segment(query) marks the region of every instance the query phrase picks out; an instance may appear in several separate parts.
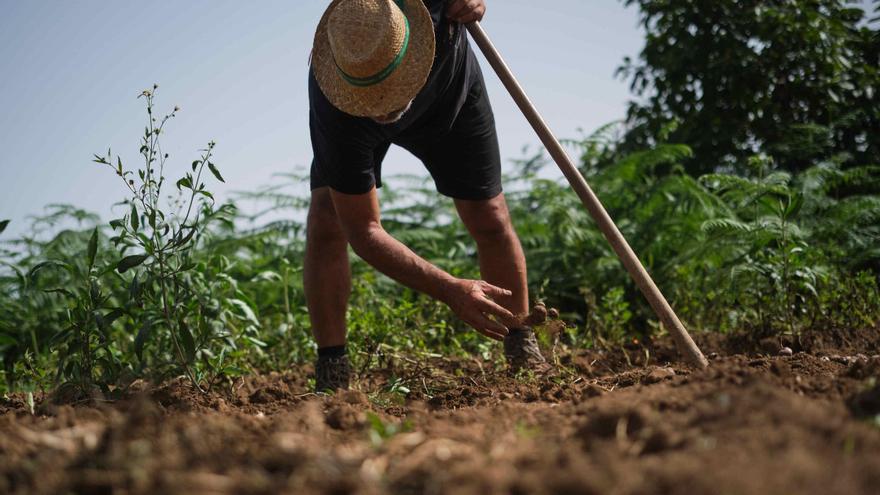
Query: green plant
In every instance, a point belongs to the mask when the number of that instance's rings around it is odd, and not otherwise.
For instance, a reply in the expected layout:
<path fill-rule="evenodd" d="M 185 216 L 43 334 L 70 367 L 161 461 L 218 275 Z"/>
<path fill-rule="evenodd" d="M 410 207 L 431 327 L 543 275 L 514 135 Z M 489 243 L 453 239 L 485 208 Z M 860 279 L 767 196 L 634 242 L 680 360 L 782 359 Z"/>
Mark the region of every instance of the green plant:
<path fill-rule="evenodd" d="M 18 247 L 5 253 L 7 260 L 1 263 L 10 270 L 0 278 L 2 316 L 0 320 L 0 341 L 7 387 L 31 391 L 54 384 L 65 397 L 76 398 L 95 395 L 99 387 L 103 393 L 109 392 L 108 385 L 130 367 L 123 361 L 119 347 L 111 336 L 113 323 L 123 315 L 113 296 L 117 289 L 118 279 L 107 277 L 109 253 L 102 247 L 105 241 L 97 226 L 84 231 L 64 230 L 48 240 L 37 238 L 48 225 L 97 222 L 96 216 L 66 205 L 51 205 L 49 214 L 32 221 L 33 236 L 26 236 L 11 242 Z"/>
<path fill-rule="evenodd" d="M 880 118 L 875 110 L 880 86 L 877 55 L 880 44 L 878 33 L 877 1 L 860 3 L 843 0 L 719 0 L 711 2 L 673 2 L 662 0 L 623 0 L 625 6 L 637 5 L 647 36 L 638 60 L 625 59 L 618 73 L 627 78 L 637 98 L 629 104 L 626 148 L 629 152 L 645 149 L 665 140 L 685 144 L 694 149 L 694 159 L 686 162 L 687 171 L 695 175 L 718 171 L 744 171 L 748 157 L 761 152 L 770 155 L 782 170 L 801 171 L 831 155 L 846 156 L 847 166 L 880 162 Z M 662 130 L 672 120 L 678 126 L 664 138 Z"/>
<path fill-rule="evenodd" d="M 584 173 L 614 219 L 679 314 L 691 327 L 718 330 L 755 329 L 765 333 L 796 332 L 822 324 L 855 321 L 839 309 L 850 301 L 861 301 L 859 325 L 875 322 L 880 309 L 866 293 L 855 288 L 851 280 L 860 272 L 870 269 L 876 281 L 880 219 L 877 167 L 852 167 L 844 171 L 836 161 L 823 162 L 798 174 L 778 170 L 771 158 L 761 154 L 748 161 L 749 174 L 712 174 L 696 179 L 686 174 L 681 162 L 691 156 L 687 147 L 662 143 L 652 149 L 629 154 L 614 152 L 603 128 L 602 136 L 585 138 L 584 143 L 568 142 L 580 151 Z M 595 340 L 603 337 L 613 342 L 629 334 L 653 334 L 657 326 L 652 313 L 579 203 L 561 183 L 533 178 L 526 188 L 508 191 L 508 199 L 529 261 L 530 283 L 541 297 L 557 305 Z M 526 160 L 531 178 L 540 167 L 539 159 Z"/>
<path fill-rule="evenodd" d="M 158 85 L 138 96 L 145 99 L 148 118 L 139 152 L 144 163 L 134 171 L 125 169 L 120 156 L 114 161 L 109 150 L 106 156 L 95 155 L 95 162 L 106 165 L 122 180 L 130 195 L 126 202 L 130 210 L 122 217 L 109 222 L 115 234 L 110 240 L 125 255 L 115 264 L 119 274 L 134 273 L 128 282 L 129 315 L 138 323 L 139 328 L 133 342 L 134 354 L 144 363 L 144 347 L 151 341 L 156 341 L 159 346 L 170 343 L 176 363 L 196 387 L 200 388 L 200 378 L 196 365 L 197 354 L 216 333 L 213 324 L 220 309 L 211 304 L 211 284 L 205 276 L 207 265 L 200 266 L 192 257 L 193 249 L 212 221 L 230 216 L 232 212 L 229 207 L 214 208 L 214 198 L 206 188 L 203 177 L 208 171 L 219 181 L 224 182 L 215 165 L 210 161 L 215 144 L 211 142 L 176 185 L 179 195 L 171 205 L 162 203 L 167 153 L 162 153 L 161 140 L 166 123 L 177 114 L 178 108 L 161 117 L 154 116 L 154 99 Z M 247 305 L 234 299 L 233 304 L 239 305 L 247 313 Z M 167 365 L 158 359 L 157 366 Z"/>
<path fill-rule="evenodd" d="M 627 336 L 629 328 L 629 322 L 632 316 L 629 305 L 625 299 L 625 293 L 622 287 L 616 287 L 606 292 L 602 297 L 598 305 L 591 314 L 591 322 L 594 335 L 600 336 L 597 340 L 611 342 L 620 342 Z"/>
<path fill-rule="evenodd" d="M 378 415 L 368 410 L 366 415 L 369 428 L 368 433 L 371 442 L 375 449 L 382 446 L 387 440 L 400 433 L 408 432 L 412 430 L 412 423 L 408 420 L 397 423 L 383 421 Z"/>
<path fill-rule="evenodd" d="M 109 392 L 107 385 L 116 381 L 120 371 L 125 367 L 110 335 L 110 328 L 114 321 L 124 315 L 123 308 L 113 307 L 112 294 L 102 289 L 101 278 L 108 268 L 96 266 L 98 260 L 99 230 L 97 226 L 91 233 L 85 252 L 76 259 L 68 261 L 50 260 L 36 264 L 28 273 L 31 284 L 41 270 L 51 267 L 63 269 L 68 272 L 70 285 L 44 289 L 44 292 L 61 294 L 67 298 L 69 305 L 67 309 L 67 325 L 51 337 L 46 343 L 47 347 L 58 349 L 56 380 L 59 384 L 58 391 L 64 395 L 68 389 L 73 397 L 90 396 L 98 383 L 104 392 Z M 36 337 L 31 334 L 33 349 L 39 349 Z M 96 376 L 97 369 L 101 369 L 101 377 Z"/>
<path fill-rule="evenodd" d="M 165 179 L 172 173 L 160 145 L 163 129 L 176 110 L 161 118 L 153 115 L 154 88 L 144 93 L 149 121 L 141 142 L 142 165 L 129 171 L 118 156 L 94 157 L 120 177 L 128 191 L 123 214 L 104 227 L 97 216 L 68 205 L 52 205 L 18 238 L 4 241 L 0 250 L 0 356 L 5 390 L 35 391 L 57 385 L 80 396 L 111 392 L 141 376 L 159 380 L 184 373 L 197 387 L 209 386 L 248 372 L 278 370 L 314 358 L 315 352 L 301 278 L 305 212 L 309 204 L 308 182 L 302 170 L 278 176 L 272 186 L 235 195 L 235 203 L 216 205 L 205 184 L 207 176 L 222 180 L 212 162 L 213 142 L 172 187 Z M 696 178 L 686 172 L 691 148 L 668 142 L 676 126 L 664 126 L 652 146 L 632 153 L 621 147 L 619 127 L 611 124 L 588 136 L 568 141 L 590 183 L 681 318 L 692 329 L 750 332 L 761 335 L 830 327 L 874 325 L 880 315 L 877 273 L 880 269 L 880 169 L 873 165 L 857 166 L 831 155 L 801 171 L 784 171 L 769 154 L 759 154 L 725 171 Z M 505 194 L 529 263 L 529 284 L 534 297 L 558 309 L 570 326 L 560 336 L 542 335 L 542 345 L 619 345 L 630 339 L 657 335 L 659 323 L 573 192 L 542 170 L 548 161 L 538 152 L 516 161 L 505 177 Z M 469 330 L 441 303 L 398 285 L 352 256 L 353 289 L 347 314 L 352 361 L 356 369 L 391 365 L 404 356 L 477 355 L 499 366 L 504 362 L 499 346 Z M 449 200 L 438 195 L 427 179 L 406 176 L 389 178 L 382 191 L 384 228 L 424 257 L 457 276 L 479 277 L 476 248 Z M 393 376 L 385 389 L 370 394 L 370 401 L 388 405 L 402 402 L 410 383 Z M 254 203 L 247 217 L 235 204 Z"/>

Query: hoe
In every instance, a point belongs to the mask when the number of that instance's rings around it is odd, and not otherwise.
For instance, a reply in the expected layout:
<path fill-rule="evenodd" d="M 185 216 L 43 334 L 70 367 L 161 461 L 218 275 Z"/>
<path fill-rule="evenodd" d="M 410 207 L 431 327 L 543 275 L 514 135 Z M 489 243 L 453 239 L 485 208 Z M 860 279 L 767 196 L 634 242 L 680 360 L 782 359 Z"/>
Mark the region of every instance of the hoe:
<path fill-rule="evenodd" d="M 638 287 L 649 303 L 656 314 L 675 340 L 678 350 L 691 363 L 700 368 L 707 368 L 708 362 L 617 227 L 599 200 L 530 100 L 478 22 L 471 22 L 467 26 L 469 32 L 496 73 L 582 202 Z"/>

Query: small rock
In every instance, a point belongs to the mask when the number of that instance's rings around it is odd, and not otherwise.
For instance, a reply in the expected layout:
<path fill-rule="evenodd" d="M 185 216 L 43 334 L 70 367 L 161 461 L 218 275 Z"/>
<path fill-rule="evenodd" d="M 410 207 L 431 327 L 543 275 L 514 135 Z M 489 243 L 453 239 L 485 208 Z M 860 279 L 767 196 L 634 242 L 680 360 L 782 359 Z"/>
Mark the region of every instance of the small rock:
<path fill-rule="evenodd" d="M 338 430 L 350 430 L 358 428 L 366 423 L 366 414 L 355 409 L 351 405 L 345 404 L 341 404 L 330 409 L 325 416 L 325 422 L 332 428 Z"/>
<path fill-rule="evenodd" d="M 659 424 L 644 433 L 650 433 L 645 440 L 643 448 L 640 453 L 644 454 L 657 453 L 680 446 L 684 440 L 681 434 L 676 432 L 669 426 Z"/>
<path fill-rule="evenodd" d="M 708 358 L 713 360 L 719 358 L 719 354 L 716 352 L 712 352 L 708 354 Z"/>
<path fill-rule="evenodd" d="M 100 387 L 93 385 L 89 391 L 89 397 L 93 403 L 98 403 L 102 402 L 106 399 L 104 394 Z"/>
<path fill-rule="evenodd" d="M 590 359 L 584 356 L 575 356 L 572 360 L 573 365 L 579 374 L 588 376 L 592 376 L 593 372 L 591 363 Z"/>
<path fill-rule="evenodd" d="M 793 354 L 793 350 L 789 347 L 782 347 L 779 351 L 778 355 L 783 356 L 792 356 Z"/>
<path fill-rule="evenodd" d="M 229 407 L 226 402 L 223 398 L 215 398 L 209 401 L 209 406 L 219 412 L 229 412 Z"/>
<path fill-rule="evenodd" d="M 394 444 L 399 445 L 410 448 L 413 448 L 423 443 L 427 438 L 425 434 L 417 431 L 415 432 L 402 433 L 394 437 Z"/>
<path fill-rule="evenodd" d="M 601 396 L 605 393 L 605 390 L 595 384 L 588 384 L 582 391 L 582 398 L 589 398 Z"/>
<path fill-rule="evenodd" d="M 827 356 L 823 356 L 819 359 L 822 361 L 825 362 L 829 362 L 832 360 Z"/>
<path fill-rule="evenodd" d="M 671 368 L 655 368 L 645 377 L 644 381 L 649 384 L 656 383 L 675 376 L 675 371 Z"/>
<path fill-rule="evenodd" d="M 342 401 L 348 404 L 355 405 L 368 405 L 368 400 L 367 396 L 363 393 L 359 391 L 353 390 L 345 390 L 340 393 L 340 397 Z"/>
<path fill-rule="evenodd" d="M 789 378 L 792 374 L 791 367 L 787 362 L 783 361 L 774 361 L 770 367 L 771 371 L 778 376 L 784 378 Z"/>
<path fill-rule="evenodd" d="M 851 364 L 854 360 L 852 357 L 848 356 L 831 356 L 831 360 L 837 363 L 844 364 Z"/>
<path fill-rule="evenodd" d="M 298 452 L 304 449 L 304 447 L 307 443 L 306 436 L 299 433 L 287 432 L 278 432 L 273 435 L 273 439 L 278 448 L 279 448 L 285 453 L 290 454 Z"/>
<path fill-rule="evenodd" d="M 846 374 L 851 377 L 859 379 L 863 379 L 880 375 L 880 360 L 866 360 L 858 360 L 853 362 L 848 368 Z"/>
<path fill-rule="evenodd" d="M 135 379 L 128 387 L 128 392 L 132 394 L 137 394 L 146 392 L 150 388 L 150 384 L 146 381 L 142 379 Z"/>

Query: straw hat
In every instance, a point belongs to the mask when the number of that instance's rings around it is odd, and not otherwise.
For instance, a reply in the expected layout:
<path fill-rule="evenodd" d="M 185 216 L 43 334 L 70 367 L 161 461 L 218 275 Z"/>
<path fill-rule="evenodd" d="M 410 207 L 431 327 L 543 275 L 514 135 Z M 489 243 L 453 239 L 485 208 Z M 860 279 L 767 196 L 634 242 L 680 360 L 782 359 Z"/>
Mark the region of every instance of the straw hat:
<path fill-rule="evenodd" d="M 369 117 L 383 116 L 405 107 L 419 92 L 427 79 L 433 64 L 435 43 L 433 23 L 429 13 L 421 0 L 333 0 L 320 20 L 314 40 L 311 63 L 317 83 L 330 102 L 339 109 L 354 116 Z"/>

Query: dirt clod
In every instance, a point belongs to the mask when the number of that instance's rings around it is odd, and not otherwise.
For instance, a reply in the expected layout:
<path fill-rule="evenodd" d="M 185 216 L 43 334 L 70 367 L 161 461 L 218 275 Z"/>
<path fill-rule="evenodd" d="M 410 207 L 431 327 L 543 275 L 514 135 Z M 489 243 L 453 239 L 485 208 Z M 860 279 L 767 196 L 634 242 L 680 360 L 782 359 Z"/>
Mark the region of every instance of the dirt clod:
<path fill-rule="evenodd" d="M 541 303 L 539 303 L 534 306 L 529 314 L 519 318 L 522 324 L 532 327 L 540 325 L 546 321 L 548 312 L 547 308 Z"/>
<path fill-rule="evenodd" d="M 666 367 L 664 368 L 656 368 L 650 371 L 645 377 L 644 382 L 650 384 L 657 383 L 672 377 L 675 376 L 675 371 L 671 368 Z"/>

